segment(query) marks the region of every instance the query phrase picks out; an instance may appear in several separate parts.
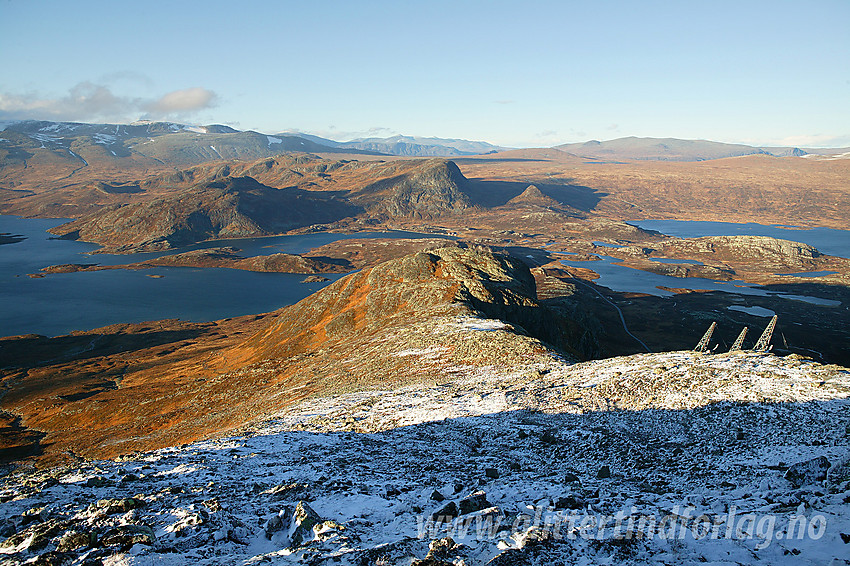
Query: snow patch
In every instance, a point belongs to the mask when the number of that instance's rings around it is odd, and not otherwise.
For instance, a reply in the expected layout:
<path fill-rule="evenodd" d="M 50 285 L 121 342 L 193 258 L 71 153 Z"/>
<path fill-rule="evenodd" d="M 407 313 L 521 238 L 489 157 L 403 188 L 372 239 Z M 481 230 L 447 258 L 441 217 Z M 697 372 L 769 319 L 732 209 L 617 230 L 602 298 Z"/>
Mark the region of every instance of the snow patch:
<path fill-rule="evenodd" d="M 271 136 L 266 136 L 268 140 L 268 144 L 270 148 L 272 144 L 278 144 L 282 143 L 282 139 Z"/>
<path fill-rule="evenodd" d="M 729 311 L 730 310 L 747 313 L 755 316 L 766 317 L 771 317 L 777 314 L 773 311 L 764 307 L 756 306 L 749 307 L 737 305 L 734 305 L 727 307 Z"/>
<path fill-rule="evenodd" d="M 95 143 L 100 144 L 106 145 L 110 145 L 116 142 L 118 138 L 114 135 L 101 133 L 97 133 L 92 136 Z"/>

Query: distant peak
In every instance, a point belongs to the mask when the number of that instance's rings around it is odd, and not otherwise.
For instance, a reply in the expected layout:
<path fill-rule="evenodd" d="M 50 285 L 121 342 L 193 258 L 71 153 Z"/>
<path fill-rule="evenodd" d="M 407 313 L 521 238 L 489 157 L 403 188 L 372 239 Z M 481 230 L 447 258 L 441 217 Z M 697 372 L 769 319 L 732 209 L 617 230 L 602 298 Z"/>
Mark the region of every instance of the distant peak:
<path fill-rule="evenodd" d="M 558 206 L 561 204 L 554 199 L 544 194 L 537 186 L 532 184 L 527 187 L 522 193 L 513 198 L 508 201 L 508 204 L 522 205 L 532 205 L 548 207 Z"/>

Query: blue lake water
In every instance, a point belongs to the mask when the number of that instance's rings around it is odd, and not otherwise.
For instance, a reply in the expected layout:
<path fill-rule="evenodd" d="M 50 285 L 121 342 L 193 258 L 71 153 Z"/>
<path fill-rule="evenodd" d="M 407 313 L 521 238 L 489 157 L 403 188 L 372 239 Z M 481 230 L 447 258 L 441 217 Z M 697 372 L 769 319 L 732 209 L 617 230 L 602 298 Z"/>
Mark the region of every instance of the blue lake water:
<path fill-rule="evenodd" d="M 687 259 L 681 259 L 659 258 L 650 258 L 650 261 L 661 263 L 670 264 L 681 264 L 700 265 L 704 265 L 703 263 L 695 260 Z"/>
<path fill-rule="evenodd" d="M 766 236 L 809 244 L 824 254 L 850 258 L 850 230 L 840 230 L 820 227 L 807 229 L 778 225 L 764 225 L 753 223 L 741 223 L 665 220 L 644 220 L 629 223 L 647 230 L 654 230 L 667 235 L 683 238 L 690 238 L 710 236 L 723 236 L 746 235 Z"/>
<path fill-rule="evenodd" d="M 571 266 L 590 269 L 601 276 L 593 282 L 615 291 L 643 293 L 656 296 L 669 297 L 676 293 L 658 287 L 719 291 L 752 296 L 775 296 L 826 306 L 839 306 L 841 302 L 822 298 L 780 293 L 766 290 L 759 286 L 748 285 L 740 281 L 725 282 L 693 277 L 681 278 L 657 274 L 615 264 L 621 260 L 608 256 L 599 256 L 602 261 L 579 261 L 564 259 L 561 263 Z"/>
<path fill-rule="evenodd" d="M 345 234 L 324 233 L 208 242 L 163 253 L 121 255 L 99 254 L 90 255 L 98 246 L 81 242 L 52 239 L 46 230 L 60 224 L 65 220 L 24 219 L 0 215 L 0 233 L 20 234 L 26 237 L 22 242 L 0 245 L 0 336 L 34 333 L 55 336 L 75 330 L 87 330 L 115 323 L 177 318 L 190 321 L 207 321 L 248 314 L 268 312 L 296 302 L 331 283 L 300 283 L 307 276 L 299 274 L 261 273 L 230 269 L 204 269 L 177 267 L 140 270 L 113 270 L 50 275 L 35 279 L 26 276 L 50 265 L 72 263 L 94 263 L 112 265 L 136 262 L 168 253 L 208 247 L 235 246 L 244 256 L 265 255 L 279 252 L 300 253 L 340 239 L 373 237 L 396 238 L 434 237 L 429 235 L 400 232 Z M 341 274 L 326 274 L 331 282 L 340 278 Z M 163 275 L 154 279 L 148 275 Z"/>

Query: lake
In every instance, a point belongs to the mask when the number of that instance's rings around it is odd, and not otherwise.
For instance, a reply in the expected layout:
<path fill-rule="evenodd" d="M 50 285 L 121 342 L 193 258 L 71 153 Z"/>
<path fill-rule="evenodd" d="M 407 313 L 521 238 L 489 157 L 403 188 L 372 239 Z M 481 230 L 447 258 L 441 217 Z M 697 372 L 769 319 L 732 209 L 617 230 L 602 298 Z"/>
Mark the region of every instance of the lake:
<path fill-rule="evenodd" d="M 190 321 L 206 321 L 271 311 L 295 303 L 343 276 L 339 274 L 324 274 L 332 281 L 319 283 L 301 283 L 306 274 L 263 273 L 221 268 L 210 269 L 167 267 L 139 270 L 112 270 L 51 275 L 35 279 L 26 276 L 50 265 L 72 263 L 94 263 L 112 265 L 136 262 L 166 254 L 201 248 L 235 246 L 244 256 L 265 255 L 279 252 L 300 253 L 340 239 L 379 237 L 388 238 L 422 238 L 435 236 L 398 231 L 351 234 L 322 233 L 206 242 L 168 252 L 125 255 L 102 254 L 84 255 L 97 249 L 97 245 L 73 241 L 51 239 L 46 229 L 62 224 L 65 220 L 26 219 L 0 215 L 0 232 L 25 236 L 21 242 L 0 245 L 0 336 L 34 333 L 52 336 L 114 324 L 173 318 Z"/>
<path fill-rule="evenodd" d="M 759 286 L 747 285 L 740 281 L 725 282 L 699 278 L 680 278 L 661 275 L 617 265 L 618 260 L 609 256 L 600 255 L 601 261 L 573 261 L 566 258 L 561 262 L 569 266 L 589 268 L 601 275 L 594 283 L 619 292 L 638 292 L 658 296 L 673 296 L 673 292 L 661 289 L 661 287 L 719 291 L 754 296 L 775 296 L 825 306 L 839 306 L 840 302 L 822 298 L 767 291 Z M 667 235 L 683 238 L 714 236 L 756 235 L 795 241 L 812 245 L 825 254 L 850 258 L 850 231 L 825 228 L 802 229 L 793 227 L 774 225 L 762 225 L 754 223 L 740 223 L 666 220 L 643 220 L 629 223 L 646 230 L 654 230 Z M 818 277 L 835 272 L 829 271 L 801 273 L 788 273 L 782 275 Z M 653 259 L 665 263 L 701 263 L 693 260 Z"/>
<path fill-rule="evenodd" d="M 646 230 L 654 230 L 664 234 L 681 238 L 691 238 L 711 236 L 729 236 L 742 235 L 765 236 L 809 244 L 824 254 L 850 258 L 850 230 L 841 230 L 819 227 L 807 229 L 778 225 L 764 225 L 753 223 L 742 223 L 666 220 L 644 220 L 628 223 Z"/>
<path fill-rule="evenodd" d="M 593 282 L 617 292 L 634 292 L 663 297 L 675 296 L 674 292 L 659 287 L 699 290 L 707 290 L 755 296 L 775 296 L 825 306 L 840 306 L 839 301 L 815 297 L 789 294 L 766 290 L 760 286 L 747 284 L 742 281 L 717 281 L 709 279 L 693 277 L 684 278 L 661 275 L 616 264 L 621 260 L 608 256 L 598 255 L 600 261 L 578 261 L 565 259 L 560 262 L 566 265 L 590 269 L 601 276 Z"/>

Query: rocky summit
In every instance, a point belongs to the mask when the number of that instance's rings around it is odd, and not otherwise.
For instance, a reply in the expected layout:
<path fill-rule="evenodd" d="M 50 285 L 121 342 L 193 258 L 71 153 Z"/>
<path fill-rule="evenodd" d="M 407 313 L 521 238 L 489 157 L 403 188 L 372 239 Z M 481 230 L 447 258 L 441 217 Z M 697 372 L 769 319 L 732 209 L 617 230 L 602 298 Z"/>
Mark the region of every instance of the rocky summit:
<path fill-rule="evenodd" d="M 746 352 L 716 355 L 681 352 L 641 355 L 575 364 L 549 353 L 506 368 L 463 366 L 437 368 L 430 363 L 441 354 L 435 348 L 403 349 L 387 344 L 395 358 L 426 367 L 433 382 L 333 395 L 297 404 L 226 437 L 107 460 L 92 460 L 44 470 L 20 469 L 0 480 L 0 528 L 6 538 L 0 545 L 3 563 L 74 564 L 408 564 L 412 565 L 665 564 L 842 564 L 850 528 L 850 424 L 847 419 L 850 371 L 801 359 Z M 506 323 L 495 319 L 455 317 L 453 340 L 472 333 L 481 345 L 498 341 Z"/>

